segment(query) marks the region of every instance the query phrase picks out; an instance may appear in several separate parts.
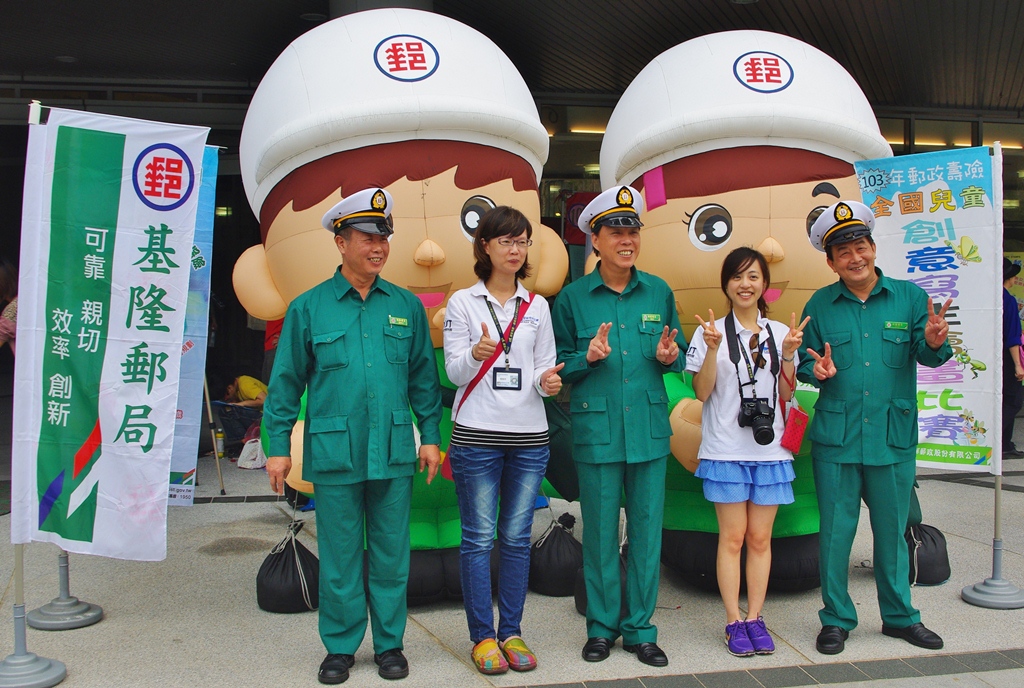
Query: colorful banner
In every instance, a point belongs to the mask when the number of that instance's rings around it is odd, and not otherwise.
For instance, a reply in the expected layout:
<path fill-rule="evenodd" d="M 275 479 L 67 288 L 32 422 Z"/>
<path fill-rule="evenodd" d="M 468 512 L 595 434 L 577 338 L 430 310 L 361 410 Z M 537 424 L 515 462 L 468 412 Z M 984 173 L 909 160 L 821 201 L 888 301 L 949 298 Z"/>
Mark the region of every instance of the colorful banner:
<path fill-rule="evenodd" d="M 1002 168 L 1000 151 L 985 147 L 960 149 L 855 163 L 864 202 L 873 209 L 877 223 L 873 234 L 878 247 L 877 265 L 889 276 L 915 282 L 929 294 L 937 311 L 948 298 L 953 300 L 946 314 L 954 357 L 937 369 L 918 366 L 918 394 L 919 430 L 917 456 L 919 465 L 934 468 L 1001 473 L 1001 348 Z"/>
<path fill-rule="evenodd" d="M 12 470 L 12 542 L 49 541 L 69 551 L 140 560 L 159 560 L 165 558 L 167 492 L 191 254 L 207 128 L 172 125 L 51 108 L 47 123 L 30 125 L 23 209 L 18 345 L 15 369 L 14 440 Z"/>
<path fill-rule="evenodd" d="M 202 163 L 202 181 L 200 187 L 194 239 L 191 251 L 188 302 L 185 315 L 184 338 L 182 345 L 177 410 L 171 461 L 168 500 L 169 506 L 189 506 L 193 504 L 200 433 L 206 428 L 203 389 L 207 349 L 210 283 L 212 264 L 213 229 L 218 161 L 217 147 L 207 145 Z"/>

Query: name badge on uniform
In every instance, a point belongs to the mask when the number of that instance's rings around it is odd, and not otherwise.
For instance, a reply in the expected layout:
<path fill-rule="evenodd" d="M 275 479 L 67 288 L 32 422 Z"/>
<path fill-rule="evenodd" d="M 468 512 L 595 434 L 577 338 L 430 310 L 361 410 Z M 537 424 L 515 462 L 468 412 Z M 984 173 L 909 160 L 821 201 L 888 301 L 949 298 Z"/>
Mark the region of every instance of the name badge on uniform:
<path fill-rule="evenodd" d="M 908 323 L 904 322 L 890 321 L 886 321 L 884 324 L 884 329 L 891 330 L 908 330 Z"/>
<path fill-rule="evenodd" d="M 517 368 L 505 368 L 495 367 L 493 370 L 493 380 L 492 385 L 495 390 L 513 390 L 517 391 L 522 389 L 521 381 L 522 373 L 521 369 Z"/>
<path fill-rule="evenodd" d="M 390 326 L 397 326 L 408 327 L 408 319 L 403 317 L 397 317 L 388 315 L 388 317 Z"/>
<path fill-rule="evenodd" d="M 661 322 L 661 314 L 642 314 L 642 322 L 646 323 L 649 322 Z"/>

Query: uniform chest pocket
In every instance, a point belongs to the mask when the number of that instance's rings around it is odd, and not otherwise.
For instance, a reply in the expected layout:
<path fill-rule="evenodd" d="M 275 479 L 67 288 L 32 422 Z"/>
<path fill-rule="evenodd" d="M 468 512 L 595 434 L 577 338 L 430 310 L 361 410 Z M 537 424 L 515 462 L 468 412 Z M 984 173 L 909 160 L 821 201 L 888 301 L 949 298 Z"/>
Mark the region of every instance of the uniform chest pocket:
<path fill-rule="evenodd" d="M 833 362 L 837 370 L 842 370 L 847 369 L 852 365 L 853 359 L 853 348 L 851 332 L 834 332 L 824 334 L 824 340 L 830 345 Z M 825 354 L 822 350 L 821 354 Z"/>
<path fill-rule="evenodd" d="M 592 327 L 585 327 L 578 329 L 576 334 L 577 346 L 578 350 L 586 351 L 589 347 L 589 343 L 596 335 L 599 328 L 597 325 Z"/>
<path fill-rule="evenodd" d="M 882 333 L 883 344 L 882 347 L 882 358 L 886 366 L 893 368 L 901 368 L 906 365 L 909 357 L 910 345 L 910 339 L 909 332 L 905 330 L 884 329 Z"/>
<path fill-rule="evenodd" d="M 336 331 L 312 335 L 313 353 L 316 363 L 316 369 L 320 371 L 327 371 L 346 367 L 349 363 L 349 357 L 344 340 L 345 331 Z"/>
<path fill-rule="evenodd" d="M 651 360 L 656 360 L 657 351 L 657 347 L 664 329 L 660 322 L 642 322 L 639 327 L 641 344 L 641 350 L 645 357 Z"/>
<path fill-rule="evenodd" d="M 408 363 L 411 346 L 412 334 L 409 328 L 405 327 L 389 327 L 384 328 L 384 345 L 386 358 L 390 363 L 401 364 Z"/>

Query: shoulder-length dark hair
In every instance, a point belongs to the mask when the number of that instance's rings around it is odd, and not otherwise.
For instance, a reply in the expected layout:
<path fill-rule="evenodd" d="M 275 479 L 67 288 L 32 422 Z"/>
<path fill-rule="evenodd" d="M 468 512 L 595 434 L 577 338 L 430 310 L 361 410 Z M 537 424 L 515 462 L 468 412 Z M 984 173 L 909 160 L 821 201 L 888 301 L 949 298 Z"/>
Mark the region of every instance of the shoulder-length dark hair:
<path fill-rule="evenodd" d="M 767 259 L 758 251 L 749 247 L 739 247 L 730 252 L 724 259 L 721 271 L 721 290 L 728 296 L 727 286 L 733 277 L 745 271 L 756 261 L 761 269 L 764 285 L 762 293 L 758 300 L 757 304 L 762 316 L 767 317 L 769 308 L 764 296 L 770 286 L 770 273 Z"/>
<path fill-rule="evenodd" d="M 486 282 L 492 274 L 492 263 L 484 247 L 492 239 L 503 237 L 515 238 L 525 234 L 528 240 L 532 237 L 532 225 L 522 212 L 509 206 L 498 206 L 484 213 L 480 220 L 474 238 L 474 256 L 475 260 L 474 271 L 479 278 Z M 522 280 L 529 276 L 530 268 L 528 260 L 524 260 L 523 264 L 516 274 L 517 280 Z"/>

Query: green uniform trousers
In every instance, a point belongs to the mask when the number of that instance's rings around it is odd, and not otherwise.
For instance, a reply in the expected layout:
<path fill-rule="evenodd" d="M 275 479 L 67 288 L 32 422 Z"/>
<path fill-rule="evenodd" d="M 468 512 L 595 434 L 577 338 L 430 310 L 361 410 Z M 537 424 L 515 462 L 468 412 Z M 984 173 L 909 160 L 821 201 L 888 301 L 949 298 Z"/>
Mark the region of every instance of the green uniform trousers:
<path fill-rule="evenodd" d="M 329 654 L 354 654 L 362 642 L 366 628 L 368 606 L 375 654 L 397 648 L 402 650 L 407 617 L 407 586 L 410 557 L 410 512 L 412 481 L 410 477 L 368 481 L 345 485 L 315 484 L 317 534 L 320 564 L 319 591 L 319 629 L 322 641 Z M 365 514 L 365 540 L 369 566 L 369 600 L 364 593 L 363 559 Z"/>
<path fill-rule="evenodd" d="M 614 640 L 621 635 L 626 645 L 657 641 L 657 628 L 650 622 L 656 607 L 660 575 L 660 560 L 665 487 L 666 457 L 651 461 L 636 463 L 575 463 L 579 478 L 581 511 L 583 522 L 584 574 L 587 596 L 587 630 L 589 638 L 602 637 Z M 619 548 L 620 503 L 624 487 L 625 493 L 628 543 L 626 599 L 628 615 L 621 619 L 621 602 Z"/>
<path fill-rule="evenodd" d="M 904 628 L 920 621 L 920 613 L 912 606 L 910 590 L 908 549 L 904 536 L 916 466 L 913 461 L 878 466 L 814 461 L 813 466 L 820 513 L 820 573 L 823 608 L 819 613 L 821 624 L 851 630 L 857 626 L 857 612 L 848 591 L 849 560 L 860 513 L 860 503 L 862 498 L 868 507 L 873 537 L 873 563 L 879 608 L 884 626 Z"/>

